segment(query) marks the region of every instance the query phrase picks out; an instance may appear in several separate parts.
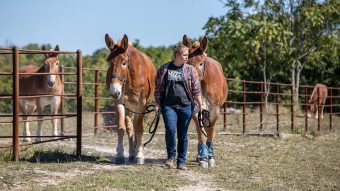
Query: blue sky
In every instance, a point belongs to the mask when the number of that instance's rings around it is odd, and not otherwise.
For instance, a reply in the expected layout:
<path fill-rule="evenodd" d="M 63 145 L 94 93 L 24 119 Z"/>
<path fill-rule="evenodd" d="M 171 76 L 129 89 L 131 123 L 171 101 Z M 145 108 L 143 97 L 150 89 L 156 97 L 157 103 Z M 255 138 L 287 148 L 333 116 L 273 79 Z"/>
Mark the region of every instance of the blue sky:
<path fill-rule="evenodd" d="M 159 46 L 163 45 L 167 46 L 179 42 L 185 33 L 192 38 L 197 38 L 205 34 L 202 28 L 211 16 L 218 17 L 225 14 L 226 9 L 222 3 L 218 0 L 106 0 L 1 0 L 0 5 L 0 46 L 4 46 L 12 44 L 22 46 L 32 43 L 44 44 L 49 43 L 53 46 L 59 44 L 62 50 L 66 50 L 71 51 L 81 49 L 84 54 L 92 54 L 95 50 L 105 47 L 104 35 L 108 33 L 116 43 L 126 33 L 131 41 L 139 38 L 141 46 Z"/>

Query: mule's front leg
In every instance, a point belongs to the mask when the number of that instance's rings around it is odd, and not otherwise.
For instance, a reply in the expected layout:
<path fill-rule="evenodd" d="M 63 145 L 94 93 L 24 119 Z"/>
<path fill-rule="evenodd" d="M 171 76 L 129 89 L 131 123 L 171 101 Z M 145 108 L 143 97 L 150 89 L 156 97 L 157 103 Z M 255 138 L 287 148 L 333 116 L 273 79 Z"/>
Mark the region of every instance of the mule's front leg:
<path fill-rule="evenodd" d="M 134 136 L 133 125 L 129 116 L 130 115 L 126 115 L 125 121 L 126 125 L 126 131 L 128 136 L 129 144 L 129 162 L 134 162 L 135 158 L 135 145 Z"/>
<path fill-rule="evenodd" d="M 125 113 L 124 106 L 121 104 L 117 104 L 117 108 L 116 112 L 118 116 L 118 130 L 117 128 L 118 143 L 116 149 L 117 154 L 116 163 L 124 163 L 125 161 L 124 151 L 124 147 L 123 143 L 125 132 L 126 127 L 125 124 Z"/>
<path fill-rule="evenodd" d="M 20 110 L 22 111 L 23 117 L 22 117 L 24 121 L 24 125 L 23 136 L 31 136 L 29 128 L 30 127 L 29 120 L 32 119 L 28 116 L 24 116 L 26 115 L 31 115 L 34 110 L 35 110 L 35 106 L 32 106 L 25 103 L 25 101 L 21 100 L 20 101 Z M 23 140 L 23 142 L 27 142 L 31 143 L 31 138 L 29 137 L 24 137 Z"/>
<path fill-rule="evenodd" d="M 43 116 L 43 108 L 40 106 L 37 107 L 38 113 L 38 118 L 37 116 L 38 122 L 38 127 L 36 132 L 36 136 L 38 137 L 35 138 L 35 142 L 41 142 L 42 140 L 41 135 L 42 137 L 42 132 Z"/>
<path fill-rule="evenodd" d="M 30 133 L 29 126 L 29 122 L 28 122 L 30 119 L 31 118 L 27 116 L 23 116 L 24 123 L 24 127 L 23 136 L 28 136 L 32 135 Z M 23 140 L 23 142 L 29 142 L 29 143 L 31 142 L 31 138 L 29 137 L 24 137 Z"/>
<path fill-rule="evenodd" d="M 143 116 L 145 115 L 136 115 L 134 119 L 134 128 L 135 132 L 136 150 L 136 163 L 139 164 L 144 164 L 145 161 L 143 153 L 142 134 L 143 136 L 143 124 L 142 126 L 143 120 Z"/>
<path fill-rule="evenodd" d="M 60 101 L 61 101 L 59 96 L 55 96 L 53 99 L 53 101 L 51 105 L 51 109 L 50 109 L 51 114 L 56 115 L 58 114 L 59 104 L 60 106 Z M 58 128 L 57 130 L 58 124 L 57 126 L 58 122 L 58 118 L 57 120 L 55 116 L 52 116 L 52 128 L 53 126 L 52 131 L 52 135 L 54 136 L 58 136 L 58 130 L 57 132 Z"/>

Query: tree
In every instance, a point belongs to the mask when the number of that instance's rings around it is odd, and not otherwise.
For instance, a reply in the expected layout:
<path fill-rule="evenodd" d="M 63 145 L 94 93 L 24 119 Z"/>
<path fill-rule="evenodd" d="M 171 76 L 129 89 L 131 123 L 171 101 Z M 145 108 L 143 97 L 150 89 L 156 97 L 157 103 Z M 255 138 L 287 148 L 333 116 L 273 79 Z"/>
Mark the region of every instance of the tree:
<path fill-rule="evenodd" d="M 240 69 L 239 66 L 246 65 L 253 65 L 259 68 L 262 73 L 262 81 L 264 81 L 265 103 L 267 103 L 270 90 L 270 86 L 269 82 L 278 74 L 274 71 L 280 70 L 282 66 L 280 64 L 283 57 L 281 53 L 282 45 L 281 36 L 286 34 L 283 28 L 272 15 L 264 9 L 258 10 L 256 14 L 245 14 L 241 9 L 253 7 L 258 8 L 258 4 L 254 2 L 247 4 L 242 8 L 239 6 L 242 6 L 235 1 L 229 1 L 229 5 L 233 7 L 229 11 L 226 16 L 219 19 L 210 19 L 205 27 L 209 36 L 218 36 L 221 40 L 216 41 L 212 44 L 224 44 L 224 52 L 228 52 L 232 60 L 237 61 L 233 63 L 232 68 Z M 257 80 L 253 78 L 258 76 L 249 76 L 251 80 Z M 228 62 L 228 57 L 225 62 Z"/>
<path fill-rule="evenodd" d="M 241 1 L 233 0 L 228 0 L 223 2 L 229 10 L 225 15 L 218 18 L 210 18 L 205 26 L 206 34 L 210 37 L 212 44 L 216 50 L 211 53 L 220 58 L 226 68 L 234 70 L 238 68 L 238 72 L 232 71 L 227 74 L 233 74 L 244 79 L 256 79 L 255 75 L 240 70 L 248 67 L 247 65 L 255 65 L 259 68 L 263 75 L 263 81 L 269 81 L 273 79 L 289 79 L 294 89 L 294 100 L 298 102 L 298 92 L 301 73 L 303 68 L 320 63 L 328 58 L 321 56 L 327 54 L 322 48 L 328 45 L 329 49 L 334 51 L 327 63 L 332 66 L 338 64 L 338 46 L 336 43 L 324 44 L 324 42 L 337 41 L 339 32 L 339 1 L 331 0 L 320 2 L 313 0 L 266 0 L 260 3 L 262 1 L 245 0 Z M 266 93 L 268 93 L 270 87 L 267 87 Z M 290 73 L 290 77 L 285 73 Z"/>

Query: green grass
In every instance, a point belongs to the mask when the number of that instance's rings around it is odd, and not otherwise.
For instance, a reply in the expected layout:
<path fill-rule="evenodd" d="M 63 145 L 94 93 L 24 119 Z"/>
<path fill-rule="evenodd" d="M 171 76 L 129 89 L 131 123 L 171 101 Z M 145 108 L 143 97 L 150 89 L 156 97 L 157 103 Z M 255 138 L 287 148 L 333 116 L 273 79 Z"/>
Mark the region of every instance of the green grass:
<path fill-rule="evenodd" d="M 213 176 L 216 182 L 220 187 L 232 190 L 340 190 L 340 154 L 339 150 L 340 146 L 340 141 L 338 135 L 328 134 L 317 138 L 314 140 L 307 139 L 300 137 L 294 137 L 287 140 L 249 136 L 233 136 L 225 137 L 219 136 L 215 144 L 216 148 L 217 167 L 208 171 L 208 175 Z"/>
<path fill-rule="evenodd" d="M 0 149 L 0 190 L 174 190 L 178 189 L 191 190 L 205 190 L 210 189 L 219 190 L 340 190 L 340 133 L 338 127 L 331 131 L 324 127 L 319 133 L 314 125 L 309 131 L 304 132 L 304 125 L 298 126 L 291 136 L 276 137 L 217 135 L 214 142 L 216 166 L 212 169 L 200 169 L 195 161 L 197 150 L 197 137 L 194 126 L 190 125 L 189 152 L 187 163 L 189 170 L 185 172 L 165 168 L 162 163 L 165 156 L 164 134 L 157 134 L 151 143 L 147 145 L 144 153 L 146 160 L 146 165 L 135 165 L 129 164 L 117 165 L 111 162 L 111 157 L 115 154 L 115 150 L 117 138 L 116 134 L 106 131 L 99 131 L 98 136 L 93 136 L 93 119 L 90 114 L 85 114 L 83 124 L 83 142 L 82 154 L 79 158 L 75 154 L 75 140 L 54 142 L 22 147 L 20 149 L 20 162 L 11 162 L 11 149 Z M 69 120 L 66 124 L 74 128 L 76 122 Z M 258 117 L 256 113 L 253 117 L 248 117 L 249 120 L 257 121 Z M 157 132 L 164 132 L 163 121 Z M 144 135 L 144 142 L 148 139 L 150 135 Z M 127 151 L 127 140 L 124 140 L 125 147 Z M 232 116 L 228 115 L 228 120 L 233 120 Z M 234 131 L 239 131 L 236 125 Z M 290 131 L 289 125 L 286 131 Z M 50 133 L 48 127 L 46 133 Z M 71 129 L 66 129 L 72 133 Z"/>

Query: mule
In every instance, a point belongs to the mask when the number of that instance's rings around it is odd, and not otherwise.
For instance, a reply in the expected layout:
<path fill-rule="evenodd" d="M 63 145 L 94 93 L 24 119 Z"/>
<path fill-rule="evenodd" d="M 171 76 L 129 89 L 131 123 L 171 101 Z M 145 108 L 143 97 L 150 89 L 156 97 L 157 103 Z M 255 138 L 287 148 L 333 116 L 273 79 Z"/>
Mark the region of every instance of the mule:
<path fill-rule="evenodd" d="M 43 111 L 46 106 L 50 105 L 50 110 L 51 114 L 56 115 L 58 111 L 61 100 L 60 94 L 62 93 L 63 85 L 59 73 L 59 58 L 57 53 L 46 53 L 44 59 L 43 64 L 40 68 L 36 66 L 32 65 L 28 65 L 24 66 L 19 69 L 19 73 L 46 73 L 46 75 L 20 75 L 19 80 L 19 96 L 53 95 L 55 96 L 48 96 L 28 98 L 20 98 L 19 101 L 20 109 L 23 115 L 30 115 L 37 110 L 38 115 L 38 127 L 36 133 L 37 136 L 35 140 L 37 142 L 41 141 L 42 132 L 43 116 Z M 24 123 L 24 127 L 23 136 L 30 136 L 31 134 L 29 129 L 30 123 L 29 125 L 30 116 L 23 116 Z M 52 133 L 53 137 L 58 135 L 57 127 L 58 119 L 52 115 L 52 127 L 53 125 Z M 31 137 L 24 137 L 23 142 L 31 142 Z M 59 51 L 59 47 L 57 44 L 54 51 Z M 44 46 L 42 49 L 45 50 Z"/>
<path fill-rule="evenodd" d="M 109 65 L 106 77 L 106 82 L 109 93 L 113 98 L 116 106 L 116 111 L 118 119 L 118 127 L 117 131 L 118 139 L 118 144 L 116 148 L 117 156 L 116 162 L 121 163 L 125 161 L 124 152 L 123 139 L 126 131 L 129 142 L 129 161 L 139 164 L 144 164 L 143 146 L 142 142 L 143 128 L 142 124 L 144 116 L 143 114 L 134 114 L 133 123 L 131 123 L 132 112 L 127 111 L 124 105 L 130 109 L 139 113 L 145 112 L 147 102 L 153 97 L 154 85 L 154 80 L 156 73 L 156 69 L 153 64 L 151 59 L 145 54 L 141 52 L 129 44 L 127 35 L 125 35 L 116 45 L 108 34 L 105 34 L 105 40 L 106 44 L 110 51 L 110 54 L 107 59 Z"/>
<path fill-rule="evenodd" d="M 312 93 L 309 100 L 307 107 L 307 115 L 309 119 L 314 113 L 316 119 L 319 117 L 318 112 L 320 106 L 320 118 L 323 119 L 323 112 L 325 104 L 326 99 L 328 95 L 328 89 L 326 85 L 318 83 L 318 84 L 315 85 Z"/>
<path fill-rule="evenodd" d="M 227 99 L 228 89 L 225 76 L 224 76 L 221 64 L 213 58 L 207 56 L 206 51 L 208 47 L 208 41 L 207 37 L 204 37 L 201 42 L 196 42 L 192 45 L 189 38 L 185 34 L 183 37 L 183 44 L 189 48 L 189 55 L 188 64 L 194 66 L 198 73 L 200 77 L 202 92 L 203 107 L 210 112 L 210 127 L 203 129 L 206 131 L 207 137 L 202 133 L 200 128 L 197 114 L 193 115 L 193 120 L 195 124 L 196 130 L 198 134 L 198 158 L 200 166 L 204 168 L 213 167 L 215 162 L 214 157 L 214 153 L 213 142 L 215 135 L 216 127 L 216 123 L 219 117 L 220 113 L 220 109 Z"/>

